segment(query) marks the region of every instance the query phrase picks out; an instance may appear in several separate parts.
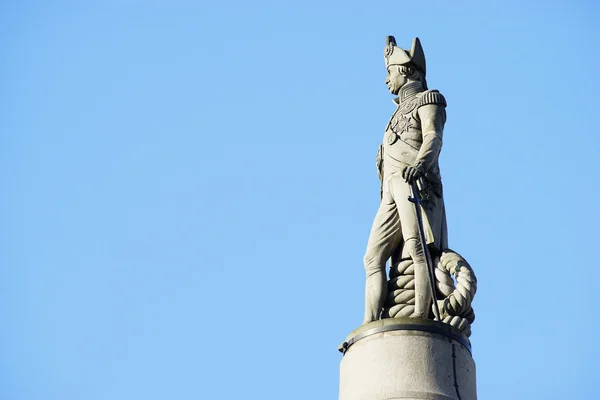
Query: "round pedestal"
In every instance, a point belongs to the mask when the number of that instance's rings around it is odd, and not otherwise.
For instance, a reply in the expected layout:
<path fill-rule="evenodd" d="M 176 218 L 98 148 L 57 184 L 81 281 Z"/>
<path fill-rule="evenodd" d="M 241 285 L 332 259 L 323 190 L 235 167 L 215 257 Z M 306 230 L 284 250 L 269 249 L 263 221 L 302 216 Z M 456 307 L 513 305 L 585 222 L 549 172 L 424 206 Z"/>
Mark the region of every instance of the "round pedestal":
<path fill-rule="evenodd" d="M 470 344 L 467 338 L 459 331 L 445 324 L 434 321 L 411 318 L 390 318 L 364 325 L 352 332 L 340 348 L 344 353 L 340 368 L 340 385 L 339 400 L 393 400 L 397 399 L 458 400 L 476 400 L 475 365 L 470 353 Z"/>

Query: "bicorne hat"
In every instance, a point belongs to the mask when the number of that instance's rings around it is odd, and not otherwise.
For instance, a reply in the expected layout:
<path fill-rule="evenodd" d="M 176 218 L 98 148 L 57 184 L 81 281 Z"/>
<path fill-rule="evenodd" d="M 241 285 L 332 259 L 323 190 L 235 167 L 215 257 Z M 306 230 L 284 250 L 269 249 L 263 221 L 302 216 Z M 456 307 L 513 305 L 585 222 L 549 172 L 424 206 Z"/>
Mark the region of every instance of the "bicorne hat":
<path fill-rule="evenodd" d="M 424 53 L 419 38 L 415 37 L 413 40 L 411 51 L 404 50 L 397 45 L 394 36 L 386 36 L 386 45 L 384 51 L 384 56 L 386 68 L 393 65 L 407 65 L 411 64 L 413 66 L 425 77 L 426 73 L 426 63 Z"/>

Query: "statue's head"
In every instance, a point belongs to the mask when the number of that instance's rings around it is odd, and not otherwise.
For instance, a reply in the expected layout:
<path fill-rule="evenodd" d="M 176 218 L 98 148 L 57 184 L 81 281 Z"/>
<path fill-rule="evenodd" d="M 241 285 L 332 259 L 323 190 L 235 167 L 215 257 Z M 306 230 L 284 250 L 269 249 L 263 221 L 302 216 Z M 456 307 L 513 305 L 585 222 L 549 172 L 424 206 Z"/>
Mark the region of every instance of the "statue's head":
<path fill-rule="evenodd" d="M 398 94 L 399 90 L 407 83 L 411 81 L 421 81 L 426 88 L 425 78 L 426 70 L 426 65 L 424 53 L 419 38 L 414 38 L 411 50 L 406 51 L 397 46 L 394 36 L 388 36 L 386 39 L 386 44 L 384 52 L 384 56 L 386 67 L 388 72 L 386 80 L 386 84 L 392 94 Z"/>

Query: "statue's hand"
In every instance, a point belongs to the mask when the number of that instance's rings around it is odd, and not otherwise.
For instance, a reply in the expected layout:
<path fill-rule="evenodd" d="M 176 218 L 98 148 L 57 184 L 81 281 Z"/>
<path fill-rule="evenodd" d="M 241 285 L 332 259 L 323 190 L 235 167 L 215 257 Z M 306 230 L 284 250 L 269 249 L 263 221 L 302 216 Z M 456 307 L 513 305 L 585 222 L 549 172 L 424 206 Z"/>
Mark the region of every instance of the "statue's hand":
<path fill-rule="evenodd" d="M 422 176 L 423 176 L 423 172 L 421 170 L 418 166 L 406 166 L 402 171 L 402 176 L 405 180 L 407 182 L 411 184 L 413 183 Z"/>

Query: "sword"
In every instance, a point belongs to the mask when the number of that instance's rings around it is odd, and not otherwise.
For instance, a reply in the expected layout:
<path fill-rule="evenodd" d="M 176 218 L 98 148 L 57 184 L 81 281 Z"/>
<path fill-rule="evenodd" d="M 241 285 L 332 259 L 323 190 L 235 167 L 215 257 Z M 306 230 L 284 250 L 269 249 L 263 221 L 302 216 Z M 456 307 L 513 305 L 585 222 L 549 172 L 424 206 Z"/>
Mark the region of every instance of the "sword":
<path fill-rule="evenodd" d="M 417 217 L 421 244 L 423 252 L 425 256 L 429 279 L 431 292 L 432 292 L 432 300 L 434 312 L 434 316 L 436 320 L 441 321 L 440 314 L 437 302 L 437 295 L 435 285 L 435 277 L 432 263 L 426 242 L 425 234 L 421 209 L 422 201 L 418 195 L 418 191 L 415 184 L 411 182 L 410 186 L 411 190 L 411 196 L 407 199 L 414 204 Z"/>

